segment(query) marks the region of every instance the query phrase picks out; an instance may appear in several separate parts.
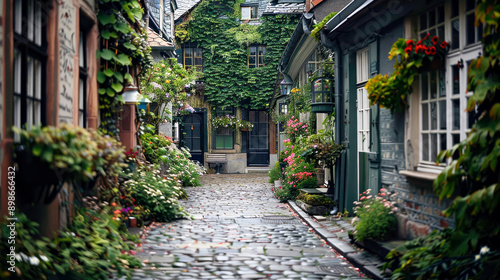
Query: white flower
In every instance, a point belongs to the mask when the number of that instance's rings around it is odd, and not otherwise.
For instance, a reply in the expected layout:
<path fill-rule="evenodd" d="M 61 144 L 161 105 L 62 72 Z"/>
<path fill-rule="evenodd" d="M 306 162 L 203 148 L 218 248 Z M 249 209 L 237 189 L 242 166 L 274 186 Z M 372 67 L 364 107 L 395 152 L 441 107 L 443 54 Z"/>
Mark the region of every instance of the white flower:
<path fill-rule="evenodd" d="M 165 197 L 163 196 L 161 196 L 160 199 L 165 199 Z"/>
<path fill-rule="evenodd" d="M 46 256 L 42 255 L 41 254 L 40 258 L 42 261 L 46 262 L 50 261 L 49 260 Z"/>
<path fill-rule="evenodd" d="M 38 258 L 34 257 L 29 257 L 29 261 L 31 265 L 35 265 L 35 266 L 39 265 L 40 261 Z"/>
<path fill-rule="evenodd" d="M 490 251 L 489 247 L 485 246 L 483 246 L 480 250 L 480 254 L 482 255 L 488 253 Z"/>
<path fill-rule="evenodd" d="M 475 259 L 476 261 L 480 259 L 481 257 L 478 253 L 476 256 L 475 254 Z"/>

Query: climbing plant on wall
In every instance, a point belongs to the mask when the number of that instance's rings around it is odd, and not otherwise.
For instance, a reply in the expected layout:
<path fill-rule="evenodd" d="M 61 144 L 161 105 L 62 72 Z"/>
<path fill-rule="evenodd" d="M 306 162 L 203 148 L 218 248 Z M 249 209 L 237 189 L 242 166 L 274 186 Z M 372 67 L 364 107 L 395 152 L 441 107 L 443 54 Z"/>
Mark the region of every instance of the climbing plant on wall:
<path fill-rule="evenodd" d="M 127 84 L 135 82 L 132 73 L 140 74 L 144 68 L 150 66 L 152 62 L 152 58 L 150 55 L 151 50 L 147 43 L 147 39 L 145 22 L 143 21 L 144 11 L 138 0 L 124 0 L 120 1 L 112 0 L 99 0 L 99 11 L 97 16 L 99 21 L 99 30 L 101 39 L 97 56 L 101 61 L 100 71 L 97 72 L 97 80 L 99 84 L 99 107 L 101 114 L 101 124 L 99 129 L 106 134 L 117 136 L 119 131 L 117 125 L 117 112 L 120 110 L 123 100 L 120 95 Z"/>
<path fill-rule="evenodd" d="M 283 51 L 298 21 L 298 15 L 284 15 L 262 16 L 261 25 L 256 28 L 244 24 L 240 26 L 240 10 L 239 5 L 242 0 L 230 1 L 203 0 L 193 11 L 187 21 L 176 27 L 176 34 L 178 43 L 196 43 L 203 51 L 203 68 L 205 84 L 205 96 L 211 104 L 222 107 L 235 106 L 244 108 L 265 109 L 274 91 L 274 84 L 277 72 L 277 66 Z M 247 63 L 248 59 L 248 44 L 258 44 L 266 45 L 265 66 L 256 68 L 249 68 Z M 245 29 L 246 36 L 241 36 L 239 29 Z"/>

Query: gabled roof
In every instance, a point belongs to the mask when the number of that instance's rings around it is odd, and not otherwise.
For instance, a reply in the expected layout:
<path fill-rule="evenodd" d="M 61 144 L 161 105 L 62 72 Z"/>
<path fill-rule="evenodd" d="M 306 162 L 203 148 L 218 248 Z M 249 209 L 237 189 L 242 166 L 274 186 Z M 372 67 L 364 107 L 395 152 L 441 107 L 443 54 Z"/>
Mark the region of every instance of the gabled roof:
<path fill-rule="evenodd" d="M 289 0 L 290 1 L 283 0 L 281 0 L 273 4 L 274 1 L 269 2 L 263 14 L 263 15 L 284 14 L 301 14 L 305 12 L 306 6 L 305 1 Z"/>
<path fill-rule="evenodd" d="M 182 17 L 194 8 L 201 0 L 177 0 L 177 10 L 175 10 L 174 15 L 174 21 L 176 21 L 180 18 Z"/>
<path fill-rule="evenodd" d="M 175 48 L 174 44 L 168 41 L 163 38 L 157 33 L 150 28 L 148 27 L 147 31 L 148 39 L 148 43 L 152 50 L 174 50 Z"/>

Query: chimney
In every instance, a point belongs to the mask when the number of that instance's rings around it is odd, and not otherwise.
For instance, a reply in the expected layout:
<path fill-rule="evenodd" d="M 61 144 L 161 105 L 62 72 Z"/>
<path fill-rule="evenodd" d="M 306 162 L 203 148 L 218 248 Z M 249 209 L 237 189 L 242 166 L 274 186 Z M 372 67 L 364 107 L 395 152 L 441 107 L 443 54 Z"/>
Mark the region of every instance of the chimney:
<path fill-rule="evenodd" d="M 310 12 L 309 11 L 311 8 L 311 4 L 312 0 L 306 0 L 306 12 Z"/>

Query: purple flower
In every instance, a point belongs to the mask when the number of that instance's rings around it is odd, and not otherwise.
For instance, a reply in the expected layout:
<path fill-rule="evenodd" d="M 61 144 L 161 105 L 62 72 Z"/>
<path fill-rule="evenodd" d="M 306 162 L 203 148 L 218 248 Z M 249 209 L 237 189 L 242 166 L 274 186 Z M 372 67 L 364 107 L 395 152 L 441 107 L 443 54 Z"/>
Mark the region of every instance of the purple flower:
<path fill-rule="evenodd" d="M 154 88 L 158 89 L 162 89 L 162 86 L 155 82 L 151 82 L 151 84 Z"/>

